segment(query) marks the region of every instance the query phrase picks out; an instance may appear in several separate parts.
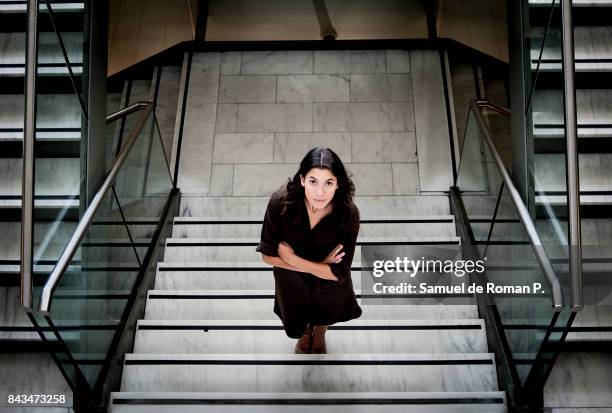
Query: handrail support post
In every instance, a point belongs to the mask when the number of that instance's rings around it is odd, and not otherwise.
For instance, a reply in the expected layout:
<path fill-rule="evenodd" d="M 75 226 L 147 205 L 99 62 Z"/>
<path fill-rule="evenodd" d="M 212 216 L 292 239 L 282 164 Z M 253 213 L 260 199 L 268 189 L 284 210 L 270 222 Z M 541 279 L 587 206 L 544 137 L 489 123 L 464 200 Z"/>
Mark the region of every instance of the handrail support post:
<path fill-rule="evenodd" d="M 20 270 L 21 274 L 20 281 L 20 304 L 26 311 L 31 312 L 33 301 L 32 295 L 33 277 L 33 252 L 34 188 L 34 150 L 36 130 L 36 83 L 38 50 L 37 46 L 38 42 L 38 0 L 28 0 L 27 12 L 26 50 L 25 95 L 25 108 L 23 146 L 22 176 L 21 219 L 22 224 L 20 246 Z"/>
<path fill-rule="evenodd" d="M 580 205 L 579 176 L 579 169 L 577 145 L 577 123 L 574 54 L 574 40 L 572 18 L 572 0 L 561 0 L 562 22 L 562 46 L 564 89 L 564 109 L 566 140 L 566 170 L 569 242 L 568 248 L 570 277 L 570 305 L 573 310 L 583 309 L 582 268 Z"/>

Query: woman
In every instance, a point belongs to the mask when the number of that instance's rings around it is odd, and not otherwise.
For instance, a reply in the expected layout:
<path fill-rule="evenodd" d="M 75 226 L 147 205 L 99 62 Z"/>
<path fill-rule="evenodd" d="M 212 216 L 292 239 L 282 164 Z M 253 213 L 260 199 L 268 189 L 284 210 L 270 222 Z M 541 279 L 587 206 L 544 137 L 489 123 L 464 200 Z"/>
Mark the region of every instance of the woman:
<path fill-rule="evenodd" d="M 299 338 L 295 348 L 295 353 L 326 353 L 325 334 L 328 325 L 357 318 L 361 315 L 362 311 L 356 300 L 351 278 L 351 268 L 359 227 L 359 211 L 353 202 L 354 186 L 338 156 L 330 148 L 316 147 L 309 151 L 301 162 L 298 172 L 285 186 L 273 193 L 268 204 L 261 233 L 261 241 L 255 250 L 261 252 L 263 261 L 272 266 L 275 280 L 275 294 L 274 311 L 282 320 L 286 334 L 292 338 Z"/>

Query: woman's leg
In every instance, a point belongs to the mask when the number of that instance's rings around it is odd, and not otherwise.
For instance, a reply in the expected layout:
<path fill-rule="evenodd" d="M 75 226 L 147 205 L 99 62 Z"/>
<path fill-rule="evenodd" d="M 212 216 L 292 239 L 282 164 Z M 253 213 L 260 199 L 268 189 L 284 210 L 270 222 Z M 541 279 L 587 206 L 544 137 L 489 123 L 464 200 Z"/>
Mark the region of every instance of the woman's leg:
<path fill-rule="evenodd" d="M 311 352 L 311 350 L 313 339 L 313 330 L 310 325 L 307 325 L 306 329 L 303 335 L 298 340 L 295 346 L 294 350 L 295 354 L 307 354 Z"/>
<path fill-rule="evenodd" d="M 311 352 L 314 354 L 326 354 L 326 347 L 325 336 L 327 329 L 328 325 L 314 325 L 313 328 L 313 336 Z"/>

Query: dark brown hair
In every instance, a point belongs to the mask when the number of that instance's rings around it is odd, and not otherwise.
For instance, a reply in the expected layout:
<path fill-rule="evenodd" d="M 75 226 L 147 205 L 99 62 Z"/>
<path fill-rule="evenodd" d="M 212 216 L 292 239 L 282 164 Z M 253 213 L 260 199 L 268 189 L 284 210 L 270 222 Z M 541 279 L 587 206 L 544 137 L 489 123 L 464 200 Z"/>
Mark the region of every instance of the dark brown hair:
<path fill-rule="evenodd" d="M 281 215 L 288 217 L 289 221 L 295 223 L 300 223 L 301 219 L 306 208 L 304 204 L 305 191 L 301 184 L 301 175 L 305 178 L 307 173 L 313 168 L 329 169 L 336 178 L 338 183 L 338 187 L 331 202 L 333 203 L 332 213 L 335 219 L 339 220 L 342 229 L 351 232 L 357 231 L 359 224 L 359 211 L 353 201 L 355 187 L 342 162 L 335 152 L 329 148 L 323 147 L 315 147 L 308 152 L 302 160 L 298 170 L 293 179 L 289 179 L 286 185 L 278 191 L 282 194 L 282 206 Z"/>

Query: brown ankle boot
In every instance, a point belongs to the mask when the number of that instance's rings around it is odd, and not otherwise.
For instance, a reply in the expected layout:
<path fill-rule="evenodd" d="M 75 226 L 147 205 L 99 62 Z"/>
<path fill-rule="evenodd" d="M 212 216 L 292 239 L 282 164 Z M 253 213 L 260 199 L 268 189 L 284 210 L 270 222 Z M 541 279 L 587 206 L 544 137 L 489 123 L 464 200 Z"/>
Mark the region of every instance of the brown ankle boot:
<path fill-rule="evenodd" d="M 295 346 L 294 353 L 297 354 L 307 354 L 311 352 L 312 339 L 312 335 L 313 331 L 311 326 L 307 326 L 306 330 L 301 338 L 299 338 Z"/>
<path fill-rule="evenodd" d="M 313 337 L 312 348 L 311 352 L 314 354 L 326 354 L 326 349 L 325 334 L 328 326 L 324 325 L 322 326 L 313 326 Z"/>

